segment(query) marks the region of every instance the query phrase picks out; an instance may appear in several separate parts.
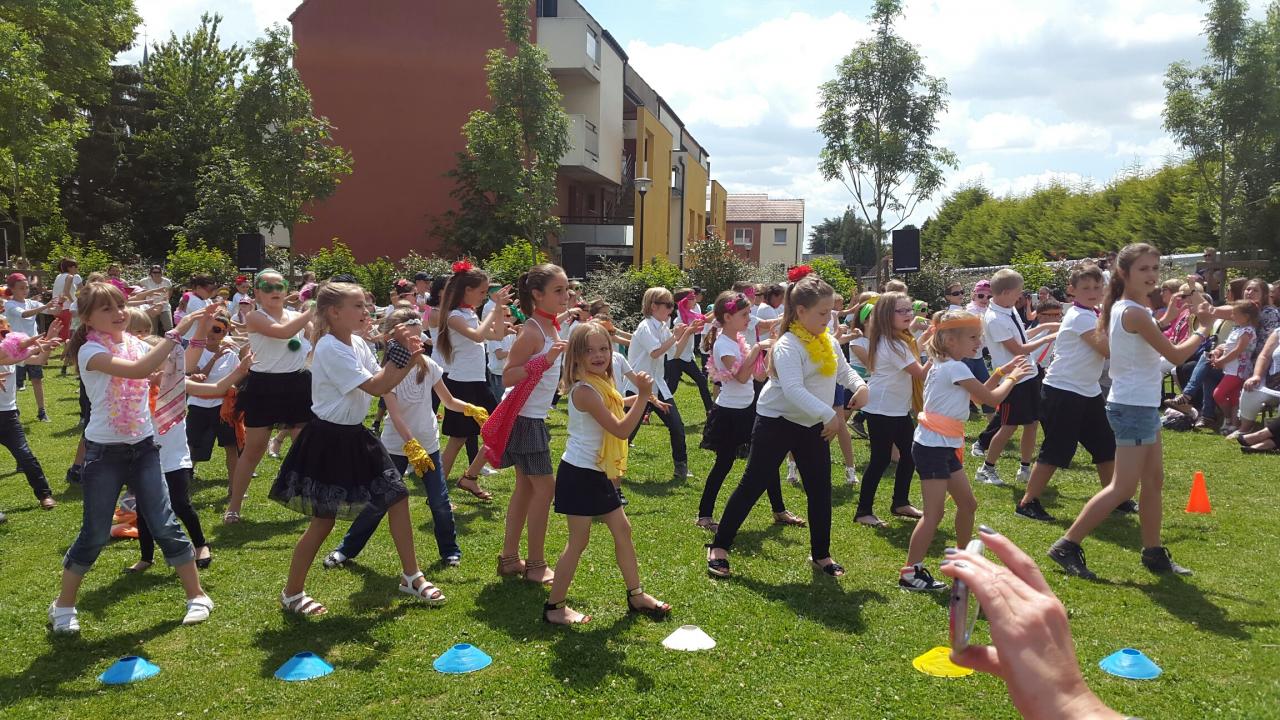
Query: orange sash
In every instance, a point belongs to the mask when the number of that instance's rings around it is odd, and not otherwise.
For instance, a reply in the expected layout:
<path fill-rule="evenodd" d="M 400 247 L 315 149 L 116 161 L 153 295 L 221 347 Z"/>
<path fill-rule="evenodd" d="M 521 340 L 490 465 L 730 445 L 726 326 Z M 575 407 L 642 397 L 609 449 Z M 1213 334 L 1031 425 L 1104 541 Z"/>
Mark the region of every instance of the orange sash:
<path fill-rule="evenodd" d="M 964 438 L 964 423 L 960 420 L 938 414 L 931 414 L 922 410 L 917 417 L 919 424 L 926 429 L 948 438 Z M 957 456 L 963 465 L 964 457 L 963 446 L 955 449 Z"/>

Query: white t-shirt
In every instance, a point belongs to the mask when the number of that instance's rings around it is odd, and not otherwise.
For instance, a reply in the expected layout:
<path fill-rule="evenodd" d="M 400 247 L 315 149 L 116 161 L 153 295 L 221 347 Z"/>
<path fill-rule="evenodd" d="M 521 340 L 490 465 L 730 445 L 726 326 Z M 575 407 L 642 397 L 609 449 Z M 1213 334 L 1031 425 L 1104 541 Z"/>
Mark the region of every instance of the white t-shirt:
<path fill-rule="evenodd" d="M 486 353 L 483 343 L 469 339 L 460 332 L 448 327 L 451 355 L 445 362 L 443 351 L 436 353 L 436 358 L 451 380 L 463 382 L 486 381 L 485 370 L 487 366 Z M 474 311 L 455 309 L 448 316 L 448 323 L 454 318 L 460 318 L 472 329 L 479 329 L 480 321 Z"/>
<path fill-rule="evenodd" d="M 38 335 L 37 318 L 34 314 L 27 318 L 22 317 L 22 313 L 41 307 L 42 303 L 30 298 L 22 301 L 12 298 L 5 301 L 4 310 L 4 316 L 8 321 L 11 331 L 20 332 L 30 337 Z"/>
<path fill-rule="evenodd" d="M 427 371 L 421 382 L 417 382 L 420 370 L 415 366 L 392 392 L 396 397 L 401 417 L 414 437 L 428 454 L 437 452 L 440 446 L 436 415 L 432 408 L 433 387 L 443 376 L 443 370 L 432 358 L 426 358 Z M 403 456 L 405 440 L 388 417 L 384 422 L 380 440 L 389 453 Z"/>
<path fill-rule="evenodd" d="M 199 310 L 207 306 L 209 301 L 200 297 L 194 293 L 190 293 L 187 303 L 185 314 L 190 314 Z M 193 323 L 192 325 L 184 335 L 184 339 L 189 340 L 193 338 L 198 331 L 198 327 L 199 323 Z"/>
<path fill-rule="evenodd" d="M 335 424 L 348 425 L 360 425 L 368 413 L 372 397 L 358 387 L 379 371 L 374 352 L 363 339 L 353 335 L 350 346 L 328 333 L 318 341 L 313 358 L 311 371 L 312 391 L 312 411 L 319 418 Z"/>
<path fill-rule="evenodd" d="M 892 343 L 888 338 L 881 338 L 878 344 L 875 362 L 875 369 L 867 380 L 869 395 L 868 404 L 862 408 L 864 412 L 884 416 L 898 417 L 905 416 L 911 411 L 912 385 L 912 378 L 904 369 L 915 361 L 909 348 L 905 342 Z"/>
<path fill-rule="evenodd" d="M 159 446 L 159 455 L 162 474 L 184 468 L 194 468 L 187 439 L 186 419 L 184 418 L 164 433 L 156 436 L 156 441 Z"/>
<path fill-rule="evenodd" d="M 220 354 L 210 370 L 205 381 L 210 384 L 214 384 L 231 373 L 238 367 L 240 360 L 236 352 L 229 350 Z M 187 404 L 191 406 L 208 408 L 221 406 L 223 402 L 223 397 L 200 397 L 189 395 Z M 199 363 L 199 368 L 205 367 L 215 356 L 207 349 L 201 352 Z"/>
<path fill-rule="evenodd" d="M 804 427 L 827 422 L 836 414 L 833 405 L 836 383 L 841 384 L 854 393 L 866 384 L 847 363 L 834 339 L 827 335 L 822 336 L 831 344 L 836 360 L 836 369 L 832 376 L 822 375 L 807 350 L 793 333 L 785 332 L 771 348 L 773 367 L 776 376 L 767 381 L 758 398 L 757 412 L 761 416 L 775 418 L 781 417 Z"/>
<path fill-rule="evenodd" d="M 745 382 L 739 382 L 730 378 L 722 379 L 720 391 L 715 400 L 715 404 L 725 408 L 738 409 L 749 407 L 754 400 L 754 387 L 751 377 Z M 742 357 L 741 349 L 736 341 L 722 333 L 717 337 L 713 347 L 713 356 L 708 361 L 721 371 L 728 372 Z M 727 365 L 721 361 L 726 356 L 730 356 L 734 359 Z"/>
<path fill-rule="evenodd" d="M 612 355 L 613 359 L 612 364 L 612 371 L 614 384 L 616 389 L 625 396 L 628 391 L 634 392 L 635 390 L 627 376 L 635 371 L 628 361 L 626 357 L 619 352 L 615 351 Z"/>
<path fill-rule="evenodd" d="M 52 287 L 53 295 L 54 299 L 66 296 L 74 299 L 83 281 L 80 275 L 70 275 L 63 273 L 57 276 Z M 69 291 L 66 283 L 70 283 Z"/>
<path fill-rule="evenodd" d="M 696 343 L 695 336 L 691 334 L 686 341 L 683 349 L 676 357 L 682 361 L 693 362 L 694 348 Z M 676 321 L 675 328 L 678 329 L 686 325 L 683 321 Z M 674 354 L 678 344 L 670 351 Z"/>
<path fill-rule="evenodd" d="M 869 339 L 865 335 L 849 342 L 848 362 L 860 376 L 870 375 L 863 363 L 853 351 L 853 347 L 857 347 L 865 352 L 869 350 Z"/>
<path fill-rule="evenodd" d="M 1092 311 L 1072 305 L 1063 316 L 1054 350 L 1056 359 L 1048 368 L 1044 381 L 1044 385 L 1088 397 L 1097 397 L 1101 392 L 1100 379 L 1105 359 L 1082 339 L 1083 335 L 1098 328 L 1098 315 Z"/>
<path fill-rule="evenodd" d="M 295 372 L 304 368 L 311 348 L 304 326 L 293 338 L 299 341 L 298 350 L 290 350 L 288 344 L 290 339 L 280 339 L 253 332 L 248 333 L 251 352 L 255 355 L 251 369 L 255 372 L 264 373 L 286 373 Z M 280 321 L 273 318 L 263 309 L 256 310 L 266 317 L 271 323 L 286 324 L 296 318 L 300 313 L 284 308 Z"/>
<path fill-rule="evenodd" d="M 487 340 L 485 344 L 486 346 L 488 361 L 488 372 L 495 375 L 501 375 L 505 369 L 506 355 L 501 358 L 497 357 L 496 351 L 501 350 L 508 354 L 514 344 L 516 335 L 510 334 L 505 336 L 502 340 Z"/>
<path fill-rule="evenodd" d="M 756 322 L 773 320 L 781 316 L 781 310 L 772 306 L 766 302 L 762 302 L 757 307 L 755 314 Z M 761 332 L 758 327 L 753 327 L 756 332 L 755 338 L 757 343 L 762 337 L 768 337 L 772 335 L 772 327 L 768 330 Z M 746 337 L 750 338 L 749 333 Z"/>
<path fill-rule="evenodd" d="M 1228 376 L 1236 376 L 1242 378 L 1247 378 L 1251 376 L 1254 367 L 1253 352 L 1256 339 L 1256 330 L 1251 326 L 1236 326 L 1229 335 L 1225 347 L 1229 349 L 1233 348 L 1238 344 L 1243 348 L 1240 355 L 1224 369 L 1224 374 Z"/>
<path fill-rule="evenodd" d="M 16 392 L 16 376 L 15 371 L 16 365 L 0 365 L 0 412 L 17 411 Z"/>
<path fill-rule="evenodd" d="M 109 350 L 99 342 L 88 341 L 78 351 L 77 362 L 91 407 L 90 420 L 85 430 L 85 438 L 90 441 L 105 444 L 133 444 L 154 434 L 147 393 L 142 393 L 135 407 L 126 409 L 130 416 L 144 418 L 138 435 L 132 436 L 119 433 L 111 425 L 107 403 L 108 389 L 113 377 L 104 372 L 88 370 L 87 365 L 94 356 L 104 353 L 110 354 Z M 141 344 L 140 352 L 144 353 L 151 349 L 135 338 L 126 334 L 125 341 Z"/>
<path fill-rule="evenodd" d="M 149 275 L 143 279 L 137 284 L 145 290 L 155 290 L 161 288 L 172 288 L 172 281 L 168 278 L 162 276 L 159 281 L 154 281 Z"/>
<path fill-rule="evenodd" d="M 1108 333 L 1110 354 L 1109 373 L 1112 383 L 1107 397 L 1108 402 L 1126 405 L 1159 408 L 1161 399 L 1162 387 L 1162 377 L 1159 363 L 1161 356 L 1147 341 L 1138 334 L 1127 331 L 1123 328 L 1122 318 L 1126 309 L 1132 307 L 1148 312 L 1147 308 L 1131 300 L 1123 299 L 1114 303 L 1109 320 Z"/>
<path fill-rule="evenodd" d="M 992 366 L 996 368 L 1002 367 L 1014 359 L 1015 355 L 1003 345 L 1003 341 L 1011 339 L 1026 344 L 1025 330 L 1016 311 L 1010 308 L 1004 308 L 992 303 L 986 309 L 984 328 L 984 340 L 991 357 Z M 1035 373 L 1030 373 L 1019 380 L 1019 384 L 1034 381 L 1037 376 Z"/>
<path fill-rule="evenodd" d="M 663 323 L 652 317 L 647 317 L 641 321 L 633 334 L 628 355 L 629 361 L 636 372 L 646 372 L 655 379 L 654 390 L 659 399 L 664 400 L 670 399 L 672 395 L 664 380 L 665 375 L 664 360 L 671 351 L 654 358 L 650 354 L 671 337 L 671 332 Z"/>
<path fill-rule="evenodd" d="M 970 398 L 969 393 L 957 383 L 974 377 L 973 373 L 964 363 L 954 360 L 947 360 L 940 363 L 935 362 L 926 380 L 923 395 L 923 405 L 926 412 L 963 421 L 968 419 Z M 964 445 L 964 437 L 952 438 L 944 436 L 926 428 L 921 424 L 916 427 L 914 434 L 914 441 L 924 446 L 960 448 Z"/>

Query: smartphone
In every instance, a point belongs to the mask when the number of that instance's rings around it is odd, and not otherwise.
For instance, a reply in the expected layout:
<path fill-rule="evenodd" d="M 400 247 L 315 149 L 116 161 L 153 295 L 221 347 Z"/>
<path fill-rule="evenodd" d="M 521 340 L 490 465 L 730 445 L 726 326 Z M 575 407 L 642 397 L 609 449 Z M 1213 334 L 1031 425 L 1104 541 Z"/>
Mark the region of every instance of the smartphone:
<path fill-rule="evenodd" d="M 979 615 L 980 608 L 977 598 L 972 596 L 966 583 L 956 578 L 952 587 L 949 610 L 949 632 L 952 651 L 958 652 L 969 646 L 971 635 Z M 986 547 L 981 540 L 975 539 L 969 542 L 965 549 L 969 554 L 982 555 Z"/>

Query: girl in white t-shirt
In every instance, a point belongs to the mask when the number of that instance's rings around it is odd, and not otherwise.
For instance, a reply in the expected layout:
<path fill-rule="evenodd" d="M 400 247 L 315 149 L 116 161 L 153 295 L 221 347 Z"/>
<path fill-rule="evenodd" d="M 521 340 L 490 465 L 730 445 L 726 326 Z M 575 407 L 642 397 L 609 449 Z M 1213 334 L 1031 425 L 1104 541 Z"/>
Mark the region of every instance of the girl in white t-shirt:
<path fill-rule="evenodd" d="M 1139 243 L 1126 246 L 1118 255 L 1098 325 L 1107 332 L 1110 355 L 1109 374 L 1112 380 L 1105 409 L 1116 439 L 1114 479 L 1088 501 L 1065 535 L 1051 546 L 1049 556 L 1071 574 L 1090 579 L 1096 577 L 1087 567 L 1080 543 L 1122 503 L 1131 499 L 1138 490 L 1143 564 L 1152 572 L 1190 575 L 1191 571 L 1173 562 L 1169 551 L 1161 545 L 1163 465 L 1161 427 L 1162 374 L 1159 361 L 1162 356 L 1176 366 L 1187 360 L 1208 336 L 1207 315 L 1197 315 L 1198 327 L 1176 346 L 1161 332 L 1147 305 L 1147 298 L 1160 284 L 1160 252 L 1151 245 Z"/>
<path fill-rule="evenodd" d="M 665 402 L 667 409 L 650 404 L 650 410 L 656 414 L 666 427 L 669 434 L 673 464 L 673 478 L 679 482 L 689 476 L 684 423 L 670 387 L 663 380 L 665 373 L 665 358 L 671 355 L 680 355 L 705 324 L 699 319 L 690 324 L 678 326 L 673 332 L 667 325 L 675 306 L 674 296 L 669 289 L 656 287 L 647 289 L 642 299 L 643 318 L 632 335 L 628 356 L 630 364 L 638 372 L 645 372 L 658 380 L 653 398 Z"/>
<path fill-rule="evenodd" d="M 720 294 L 713 306 L 715 319 L 719 326 L 708 355 L 708 370 L 713 380 L 720 382 L 720 391 L 706 419 L 700 447 L 716 452 L 716 460 L 707 478 L 699 505 L 697 525 L 713 533 L 719 528 L 713 517 L 719 490 L 735 461 L 750 444 L 752 428 L 755 420 L 755 402 L 752 378 L 763 381 L 766 374 L 756 371 L 757 361 L 773 343 L 769 338 L 748 346 L 743 337 L 749 318 L 750 304 L 743 294 L 727 291 Z"/>
<path fill-rule="evenodd" d="M 363 425 L 373 398 L 393 391 L 405 378 L 422 352 L 419 327 L 403 325 L 395 329 L 386 365 L 379 368 L 372 348 L 358 336 L 369 318 L 362 288 L 354 283 L 326 282 L 317 288 L 315 309 L 316 345 L 312 360 L 312 409 L 316 417 L 301 430 L 282 463 L 269 495 L 274 500 L 312 518 L 295 548 L 280 603 L 286 611 L 306 616 L 322 615 L 328 610 L 304 591 L 308 571 L 337 518 L 356 518 L 368 509 L 389 514 L 391 534 L 403 569 L 399 590 L 431 606 L 444 603 L 445 595 L 424 577 L 416 560 L 407 488 L 383 444 Z"/>
<path fill-rule="evenodd" d="M 251 479 L 268 447 L 273 427 L 281 424 L 295 440 L 301 427 L 312 418 L 312 380 L 307 361 L 312 345 L 307 332 L 315 311 L 296 312 L 285 307 L 290 283 L 275 269 L 263 269 L 254 279 L 258 308 L 246 316 L 249 345 L 255 357 L 252 369 L 236 395 L 236 412 L 242 414 L 245 427 L 245 441 L 235 468 L 223 523 L 239 522 L 243 500 Z"/>
<path fill-rule="evenodd" d="M 944 516 L 946 500 L 949 495 L 956 503 L 955 531 L 957 547 L 965 547 L 972 533 L 977 503 L 963 466 L 964 424 L 968 417 L 970 400 L 994 406 L 1002 402 L 1019 380 L 1034 371 L 1024 355 L 1017 357 L 995 371 L 987 381 L 979 382 L 965 362 L 982 346 L 983 320 L 965 311 L 944 311 L 935 318 L 934 335 L 926 342 L 933 366 L 930 370 L 923 391 L 923 409 L 918 416 L 919 423 L 914 430 L 911 457 L 920 476 L 924 509 L 912 532 L 905 566 L 899 570 L 899 587 L 912 591 L 942 591 L 948 586 L 934 578 L 923 566 L 923 561 Z"/>
<path fill-rule="evenodd" d="M 564 369 L 570 389 L 568 396 L 568 436 L 555 481 L 555 510 L 567 518 L 569 533 L 567 544 L 557 563 L 554 581 L 543 609 L 543 621 L 553 624 L 577 624 L 589 622 L 590 618 L 566 606 L 566 597 L 581 557 L 588 544 L 592 522 L 599 518 L 612 534 L 617 564 L 626 584 L 628 612 L 645 614 L 659 621 L 671 613 L 671 606 L 647 594 L 641 584 L 630 524 L 612 482 L 626 473 L 629 433 L 640 421 L 655 380 L 646 373 L 636 373 L 633 380 L 639 400 L 625 411 L 623 398 L 614 385 L 612 374 L 612 343 L 607 329 L 591 320 L 577 326 L 570 337 Z"/>
<path fill-rule="evenodd" d="M 139 516 L 146 519 L 168 564 L 175 568 L 188 598 L 184 625 L 205 621 L 214 605 L 201 586 L 193 547 L 173 513 L 161 469 L 149 405 L 149 376 L 159 369 L 181 341 L 181 335 L 199 319 L 200 313 L 189 315 L 153 349 L 126 332 L 129 316 L 123 294 L 109 283 L 90 283 L 80 290 L 77 300 L 82 323 L 68 346 L 68 355 L 77 362 L 91 406 L 89 421 L 85 429 L 86 453 L 82 479 L 84 513 L 81 530 L 64 557 L 60 594 L 48 610 L 54 633 L 75 633 L 80 630 L 75 603 L 83 578 L 110 538 L 113 517 L 120 491 L 127 483 L 134 492 Z"/>
<path fill-rule="evenodd" d="M 921 512 L 910 503 L 910 487 L 915 468 L 911 455 L 915 413 L 919 412 L 924 380 L 931 366 L 919 362 L 919 350 L 910 329 L 914 321 L 914 310 L 910 299 L 905 293 L 889 292 L 877 298 L 868 328 L 868 352 L 867 356 L 869 400 L 862 410 L 869 437 L 870 457 L 864 469 L 855 520 L 864 525 L 881 528 L 887 524 L 875 515 L 873 506 L 880 479 L 890 463 L 894 446 L 900 451 L 890 508 L 892 515 L 915 520 L 921 518 Z"/>
<path fill-rule="evenodd" d="M 215 443 L 224 449 L 228 479 L 234 477 L 244 430 L 243 424 L 227 419 L 234 416 L 235 391 L 230 389 L 228 393 L 210 396 L 192 393 L 187 400 L 187 439 L 194 464 L 211 460 Z M 203 376 L 206 383 L 216 383 L 234 372 L 241 361 L 239 348 L 227 340 L 232 324 L 226 312 L 214 309 L 200 325 L 195 337 L 189 344 L 201 351 L 187 354 L 186 371 L 190 374 Z M 233 403 L 226 407 L 224 413 L 224 403 Z"/>

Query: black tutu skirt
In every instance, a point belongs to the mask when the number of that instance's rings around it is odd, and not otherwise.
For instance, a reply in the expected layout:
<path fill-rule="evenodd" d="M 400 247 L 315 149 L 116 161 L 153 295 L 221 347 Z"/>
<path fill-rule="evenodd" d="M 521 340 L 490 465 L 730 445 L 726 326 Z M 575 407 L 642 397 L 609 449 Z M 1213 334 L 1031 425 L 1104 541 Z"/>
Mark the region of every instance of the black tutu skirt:
<path fill-rule="evenodd" d="M 276 425 L 292 426 L 305 424 L 312 419 L 311 372 L 305 369 L 290 373 L 263 373 L 251 371 L 238 388 L 236 399 L 236 409 L 244 414 L 245 427 L 268 427 Z"/>
<path fill-rule="evenodd" d="M 617 490 L 605 473 L 597 469 L 580 468 L 562 460 L 557 470 L 554 494 L 554 510 L 559 514 L 594 517 L 607 514 L 620 507 L 621 503 Z"/>
<path fill-rule="evenodd" d="M 446 374 L 444 381 L 451 394 L 460 401 L 482 407 L 491 412 L 498 406 L 486 381 L 460 381 L 452 380 Z M 441 430 L 442 434 L 451 438 L 479 436 L 481 427 L 473 418 L 446 408 Z"/>
<path fill-rule="evenodd" d="M 736 451 L 740 448 L 750 444 L 753 425 L 756 417 L 755 406 L 737 409 L 713 405 L 707 416 L 704 426 L 700 447 L 714 452 L 727 451 Z"/>
<path fill-rule="evenodd" d="M 271 499 L 305 515 L 323 518 L 353 519 L 367 508 L 385 510 L 408 495 L 408 490 L 385 448 L 377 437 L 363 425 L 339 425 L 315 418 L 305 426 L 292 444 L 269 493 Z"/>

